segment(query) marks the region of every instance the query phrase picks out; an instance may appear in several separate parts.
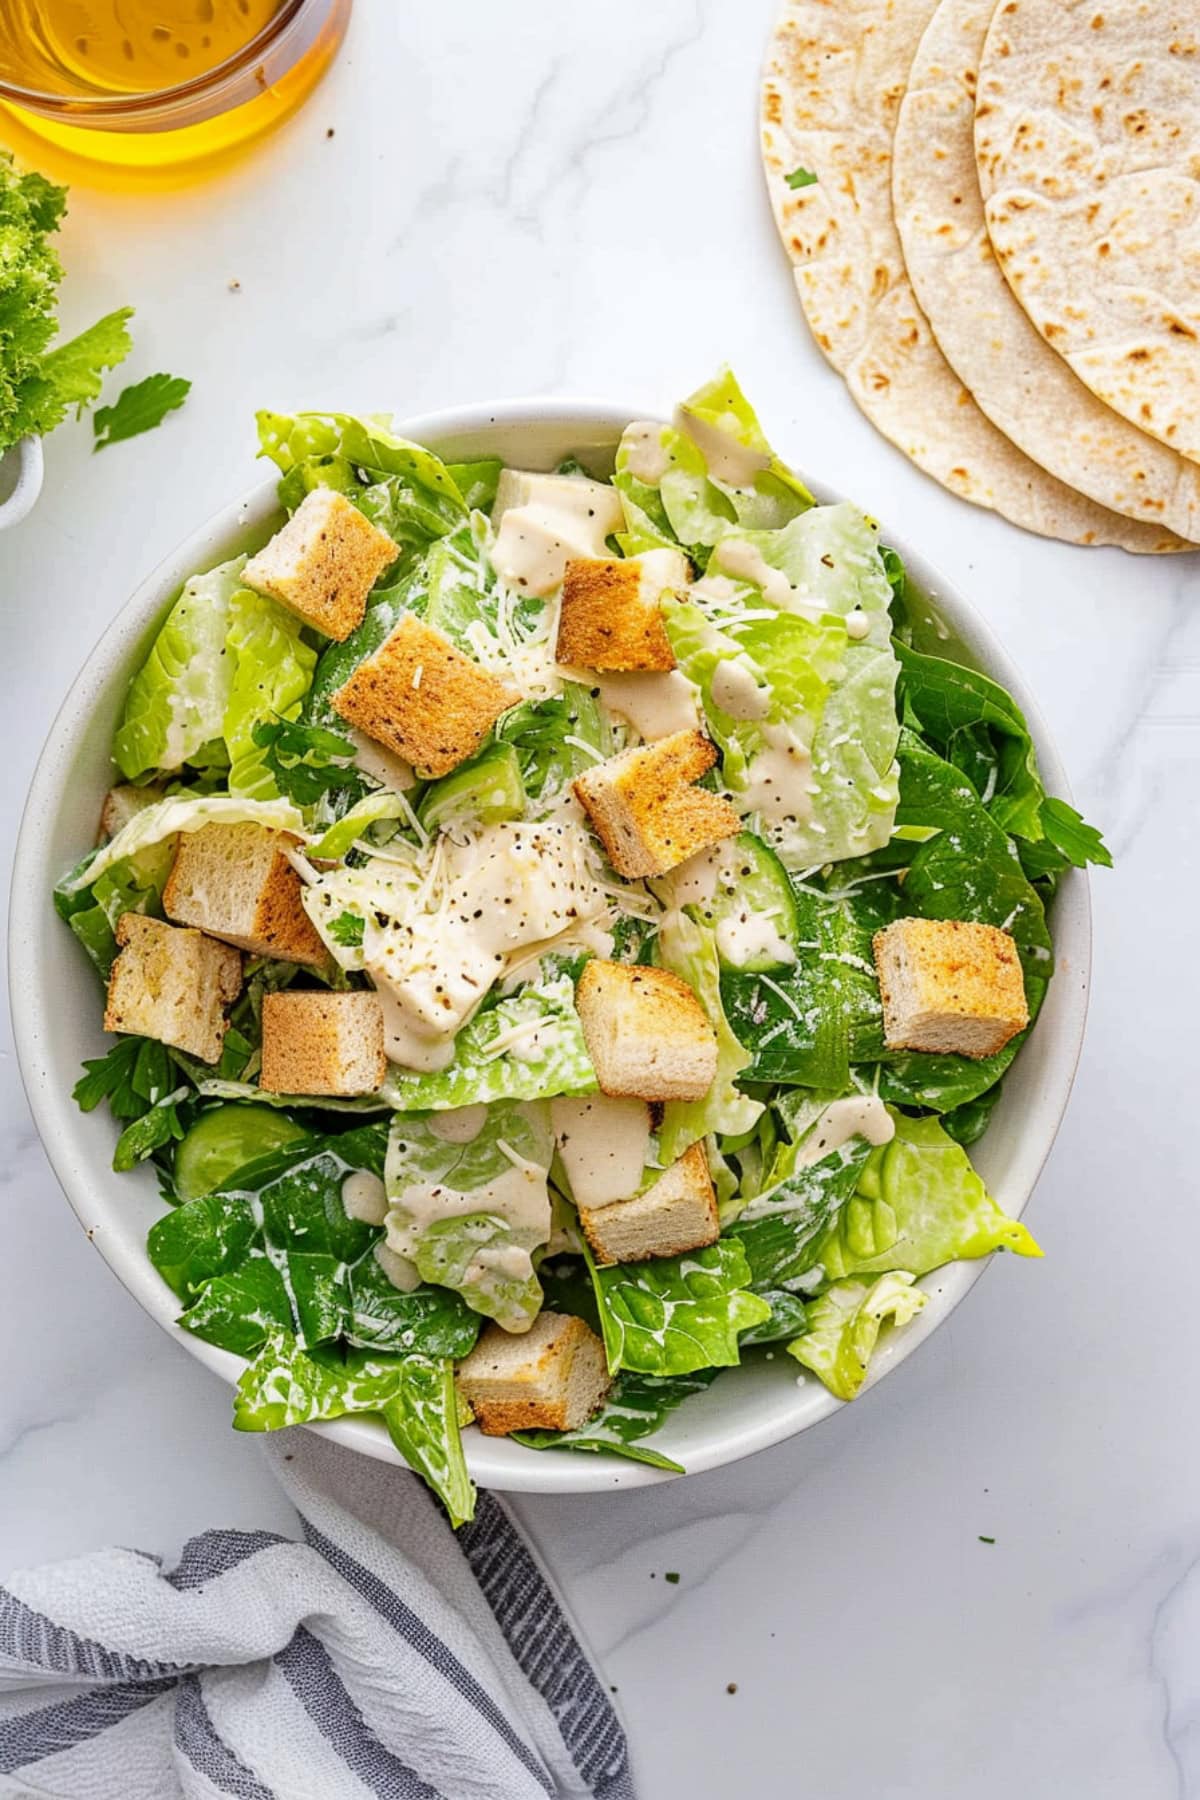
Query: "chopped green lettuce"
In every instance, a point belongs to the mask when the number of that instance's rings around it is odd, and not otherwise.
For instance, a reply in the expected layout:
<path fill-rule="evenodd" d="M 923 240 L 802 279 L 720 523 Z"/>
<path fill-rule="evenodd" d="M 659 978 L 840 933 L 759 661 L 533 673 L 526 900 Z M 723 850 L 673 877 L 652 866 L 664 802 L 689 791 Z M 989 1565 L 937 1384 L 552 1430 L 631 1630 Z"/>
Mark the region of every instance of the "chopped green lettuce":
<path fill-rule="evenodd" d="M 225 715 L 233 680 L 233 660 L 227 653 L 231 601 L 241 588 L 240 576 L 246 560 L 244 555 L 190 579 L 171 608 L 130 685 L 113 746 L 114 760 L 126 780 L 135 780 L 151 771 L 176 772 L 224 734 Z"/>
<path fill-rule="evenodd" d="M 661 965 L 690 983 L 716 1034 L 718 1047 L 717 1074 L 707 1096 L 695 1102 L 668 1101 L 660 1131 L 660 1153 L 664 1166 L 670 1166 L 688 1147 L 711 1133 L 736 1134 L 752 1129 L 763 1110 L 762 1103 L 740 1092 L 734 1083 L 752 1060 L 732 1031 L 722 1006 L 719 963 L 714 932 L 677 910 L 664 916 L 657 940 L 657 954 Z"/>
<path fill-rule="evenodd" d="M 574 1002 L 574 986 L 568 975 L 553 980 L 525 985 L 517 993 L 478 1015 L 456 1034 L 453 1061 L 444 1071 L 423 1074 L 391 1067 L 380 1094 L 401 1113 L 434 1111 L 499 1100 L 534 1100 L 560 1095 L 581 1095 L 595 1092 L 597 1084 Z"/>
<path fill-rule="evenodd" d="M 269 829 L 304 835 L 303 817 L 291 802 L 283 799 L 261 800 L 241 796 L 209 795 L 191 799 L 184 794 L 169 797 L 141 811 L 88 862 L 71 873 L 61 885 L 61 892 L 68 897 L 84 888 L 92 888 L 107 871 L 182 832 L 196 831 L 207 825 L 257 823 Z"/>
<path fill-rule="evenodd" d="M 274 600 L 241 587 L 230 599 L 226 646 L 233 669 L 222 728 L 230 762 L 228 781 L 231 793 L 269 799 L 279 792 L 264 748 L 256 742 L 255 731 L 258 724 L 294 718 L 311 683 L 317 659 L 315 652 L 302 640 L 300 618 Z"/>
<path fill-rule="evenodd" d="M 548 1108 L 543 1102 L 523 1103 L 497 1099 L 483 1116 L 466 1122 L 475 1128 L 465 1140 L 446 1114 L 396 1116 L 390 1128 L 385 1174 L 388 1198 L 387 1239 L 390 1248 L 414 1263 L 424 1280 L 457 1289 L 472 1308 L 512 1330 L 525 1329 L 541 1307 L 542 1290 L 533 1271 L 532 1252 L 547 1242 L 551 1226 L 547 1177 L 554 1150 Z"/>
<path fill-rule="evenodd" d="M 832 1225 L 808 1250 L 808 1266 L 821 1266 L 827 1279 L 904 1270 L 919 1276 L 956 1259 L 981 1257 L 1000 1249 L 1035 1258 L 1043 1254 L 1025 1225 L 1001 1212 L 972 1166 L 965 1150 L 945 1132 L 936 1117 L 912 1118 L 894 1112 L 895 1135 L 890 1143 L 873 1151 L 861 1172 L 856 1191 Z"/>
<path fill-rule="evenodd" d="M 923 1308 L 928 1296 L 913 1284 L 913 1274 L 897 1270 L 880 1277 L 873 1283 L 851 1280 L 836 1282 L 807 1308 L 808 1331 L 787 1347 L 791 1356 L 816 1374 L 837 1398 L 851 1401 L 861 1389 L 884 1322 L 903 1326 Z"/>
<path fill-rule="evenodd" d="M 668 1472 L 684 1473 L 684 1467 L 640 1441 L 654 1432 L 684 1400 L 708 1387 L 718 1371 L 704 1368 L 690 1374 L 664 1378 L 627 1371 L 617 1374 L 600 1413 L 575 1430 L 559 1432 L 540 1430 L 513 1433 L 515 1440 L 538 1449 L 557 1449 L 618 1455 Z"/>
<path fill-rule="evenodd" d="M 306 1351 L 288 1332 L 276 1329 L 267 1338 L 255 1361 L 244 1371 L 239 1381 L 234 1408 L 234 1429 L 261 1432 L 363 1412 L 380 1414 L 398 1451 L 444 1503 L 455 1528 L 473 1517 L 475 1496 L 462 1451 L 452 1362 L 419 1355 L 391 1356 L 350 1349 L 344 1355 L 329 1347 Z"/>
<path fill-rule="evenodd" d="M 739 1334 L 763 1323 L 770 1315 L 770 1304 L 749 1291 L 750 1271 L 741 1243 L 724 1237 L 711 1246 L 672 1257 L 591 1269 L 610 1372 L 622 1369 L 663 1377 L 686 1375 L 704 1368 L 736 1365 L 739 1360 Z"/>

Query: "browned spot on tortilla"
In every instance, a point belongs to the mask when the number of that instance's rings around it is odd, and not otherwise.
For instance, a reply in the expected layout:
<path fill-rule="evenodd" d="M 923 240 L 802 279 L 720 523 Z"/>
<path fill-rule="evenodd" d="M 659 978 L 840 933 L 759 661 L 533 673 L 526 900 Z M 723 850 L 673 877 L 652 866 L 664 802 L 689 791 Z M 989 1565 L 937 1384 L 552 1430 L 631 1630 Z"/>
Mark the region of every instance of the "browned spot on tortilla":
<path fill-rule="evenodd" d="M 1126 360 L 1137 362 L 1147 361 L 1150 357 L 1150 351 L 1143 347 L 1128 351 L 1126 355 Z"/>
<path fill-rule="evenodd" d="M 767 92 L 764 103 L 764 117 L 768 123 L 782 124 L 783 110 L 782 99 L 779 93 L 772 90 Z"/>

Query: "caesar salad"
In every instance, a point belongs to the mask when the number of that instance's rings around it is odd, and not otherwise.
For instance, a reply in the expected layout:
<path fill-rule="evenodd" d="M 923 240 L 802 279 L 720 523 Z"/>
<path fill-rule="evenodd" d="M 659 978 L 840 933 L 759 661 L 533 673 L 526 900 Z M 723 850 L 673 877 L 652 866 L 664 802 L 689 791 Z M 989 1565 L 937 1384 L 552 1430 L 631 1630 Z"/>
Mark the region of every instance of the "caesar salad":
<path fill-rule="evenodd" d="M 665 1417 L 745 1356 L 768 1355 L 848 1401 L 862 1388 L 880 1339 L 926 1304 L 919 1278 L 957 1258 L 1041 1251 L 990 1196 L 969 1160 L 1054 973 L 1047 908 L 1065 868 L 1109 860 L 1099 835 L 1043 787 L 1026 721 L 1007 693 L 920 630 L 901 561 L 855 504 L 820 504 L 774 453 L 727 370 L 660 421 L 629 424 L 609 478 L 572 460 L 549 472 L 443 460 L 370 417 L 259 414 L 260 449 L 279 466 L 282 524 L 266 544 L 188 579 L 127 687 L 97 844 L 57 886 L 55 906 L 102 977 L 111 1050 L 86 1065 L 74 1097 L 118 1120 L 114 1168 L 155 1167 L 166 1206 L 148 1234 L 148 1257 L 179 1299 L 181 1328 L 244 1359 L 233 1423 L 251 1432 L 369 1412 L 461 1523 L 474 1508 L 460 1431 L 469 1424 L 536 1449 L 620 1455 L 676 1470 L 652 1441 Z"/>

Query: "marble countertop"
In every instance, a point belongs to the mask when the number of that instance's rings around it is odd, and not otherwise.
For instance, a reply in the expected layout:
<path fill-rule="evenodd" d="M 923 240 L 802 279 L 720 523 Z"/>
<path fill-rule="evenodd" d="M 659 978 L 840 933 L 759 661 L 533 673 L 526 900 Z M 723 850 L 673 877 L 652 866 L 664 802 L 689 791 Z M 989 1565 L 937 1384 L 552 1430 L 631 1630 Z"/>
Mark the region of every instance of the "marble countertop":
<path fill-rule="evenodd" d="M 1028 1216 L 1047 1253 L 1044 1264 L 998 1265 L 925 1348 L 861 1401 L 801 1439 L 709 1476 L 608 1498 L 520 1498 L 519 1511 L 577 1611 L 625 1711 L 646 1800 L 806 1794 L 826 1800 L 1178 1800 L 1200 1792 L 1200 1447 L 1190 1395 L 1200 1243 L 1189 1104 L 1199 995 L 1194 918 L 1200 867 L 1200 614 L 1195 563 L 1045 544 L 951 498 L 918 474 L 863 421 L 809 339 L 769 217 L 756 155 L 756 75 L 775 0 L 609 0 L 605 6 L 397 6 L 360 0 L 345 53 L 306 110 L 233 168 L 170 192 L 119 194 L 77 178 L 63 241 L 67 326 L 127 301 L 138 306 L 132 378 L 165 367 L 195 380 L 187 409 L 159 431 L 92 459 L 87 427 L 66 426 L 47 446 L 47 491 L 27 524 L 2 538 L 4 830 L 11 841 L 38 748 L 81 657 L 136 581 L 194 525 L 254 481 L 252 409 L 322 405 L 410 413 L 490 396 L 570 392 L 663 408 L 728 358 L 788 459 L 898 527 L 975 600 L 1033 681 L 1088 813 L 1106 829 L 1118 867 L 1095 878 L 1096 970 L 1090 1031 L 1071 1109 Z M 49 1171 L 9 1052 L 4 1063 L 0 1327 L 0 1551 L 6 1568 L 113 1541 L 170 1553 L 194 1529 L 288 1523 L 254 1444 L 229 1431 L 229 1392 L 146 1320 L 86 1244 Z"/>

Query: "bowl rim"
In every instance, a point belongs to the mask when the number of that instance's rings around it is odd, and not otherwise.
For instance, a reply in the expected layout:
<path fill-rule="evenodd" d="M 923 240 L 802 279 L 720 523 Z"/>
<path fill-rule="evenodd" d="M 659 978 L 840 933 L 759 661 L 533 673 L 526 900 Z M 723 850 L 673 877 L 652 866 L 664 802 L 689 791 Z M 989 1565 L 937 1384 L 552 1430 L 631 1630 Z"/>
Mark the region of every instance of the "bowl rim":
<path fill-rule="evenodd" d="M 84 1142 L 86 1122 L 43 1064 L 38 1046 L 54 990 L 54 957 L 29 957 L 27 948 L 48 930 L 49 888 L 62 872 L 44 867 L 45 819 L 54 816 L 63 798 L 73 745 L 127 658 L 187 576 L 223 555 L 237 536 L 266 523 L 279 508 L 273 476 L 217 512 L 150 571 L 102 632 L 54 718 L 34 772 L 17 839 L 9 923 L 10 996 L 18 1064 L 33 1117 L 55 1174 L 83 1229 L 125 1288 L 167 1333 L 232 1386 L 245 1359 L 206 1343 L 175 1325 L 176 1301 L 140 1245 L 131 1253 L 115 1234 L 89 1227 L 100 1182 L 121 1182 Z M 1049 1079 L 1022 1122 L 1017 1199 L 1007 1191 L 1006 1207 L 1015 1217 L 1024 1212 L 1054 1142 L 1069 1100 L 1083 1042 L 1091 969 L 1091 906 L 1087 871 L 1070 870 L 1055 905 L 1056 956 L 1070 967 Z M 629 420 L 657 416 L 656 411 L 585 398 L 532 397 L 458 406 L 400 420 L 393 429 L 416 442 L 446 445 L 461 435 L 555 427 L 602 435 L 611 446 Z M 469 1470 L 479 1485 L 512 1491 L 577 1493 L 639 1487 L 680 1478 L 675 1474 L 609 1455 L 555 1457 L 469 1431 L 465 1440 Z M 917 590 L 929 596 L 963 634 L 984 669 L 1013 693 L 1028 722 L 1048 788 L 1069 800 L 1067 776 L 1034 697 L 1016 665 L 970 602 L 926 558 L 888 530 Z M 815 1404 L 798 1399 L 772 1418 L 750 1421 L 732 1414 L 687 1453 L 687 1475 L 723 1466 L 809 1429 L 845 1405 L 823 1390 Z M 865 1385 L 874 1387 L 937 1329 L 981 1277 L 990 1259 L 950 1264 L 920 1282 L 931 1292 L 930 1303 L 910 1324 L 890 1335 Z M 402 1459 L 379 1424 L 351 1417 L 307 1427 L 362 1453 L 400 1465 Z M 822 502 L 843 498 L 812 484 Z"/>

